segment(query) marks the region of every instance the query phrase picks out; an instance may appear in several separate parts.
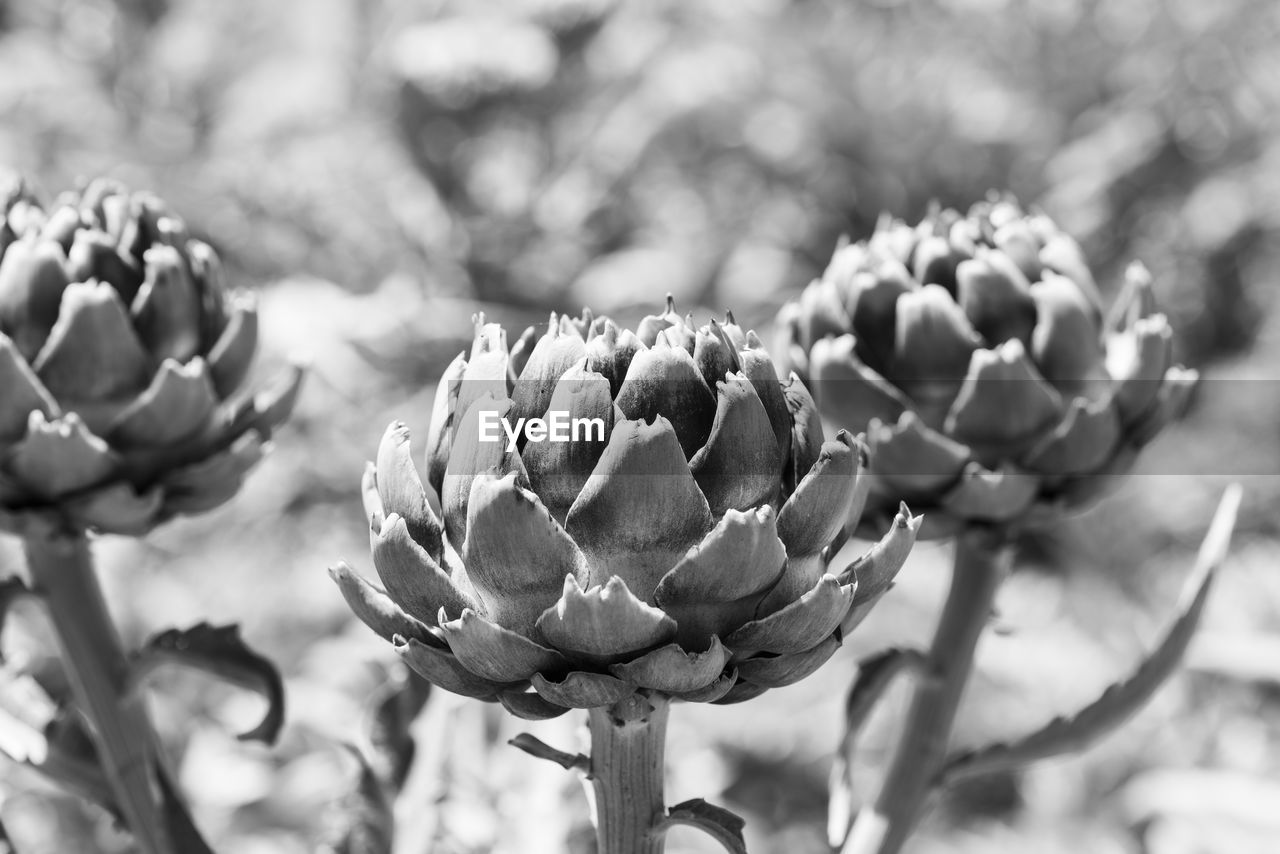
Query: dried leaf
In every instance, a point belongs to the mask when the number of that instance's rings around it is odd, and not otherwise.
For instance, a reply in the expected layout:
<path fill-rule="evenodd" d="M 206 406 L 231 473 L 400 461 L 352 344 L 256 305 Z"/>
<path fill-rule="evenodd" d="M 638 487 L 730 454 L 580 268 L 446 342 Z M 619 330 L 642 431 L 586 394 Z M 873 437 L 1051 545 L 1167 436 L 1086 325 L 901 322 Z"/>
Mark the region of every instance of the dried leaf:
<path fill-rule="evenodd" d="M 1225 557 L 1240 501 L 1241 491 L 1238 485 L 1231 485 L 1224 495 L 1200 549 L 1196 564 L 1184 590 L 1179 615 L 1161 642 L 1129 678 L 1112 685 L 1095 701 L 1072 717 L 1058 717 L 1041 729 L 1014 742 L 989 746 L 956 756 L 945 763 L 941 776 L 942 784 L 977 775 L 1024 765 L 1036 760 L 1081 750 L 1116 728 L 1139 710 L 1171 675 L 1183 657 L 1199 621 L 1216 571 Z"/>
<path fill-rule="evenodd" d="M 238 625 L 217 626 L 201 623 L 188 629 L 171 629 L 152 637 L 134 657 L 127 690 L 135 691 L 159 666 L 170 663 L 196 668 L 212 674 L 230 683 L 261 694 L 268 702 L 268 709 L 262 721 L 250 731 L 237 736 L 241 740 L 259 740 L 269 744 L 274 743 L 284 722 L 284 692 L 282 678 L 273 663 L 248 647 L 241 638 Z"/>

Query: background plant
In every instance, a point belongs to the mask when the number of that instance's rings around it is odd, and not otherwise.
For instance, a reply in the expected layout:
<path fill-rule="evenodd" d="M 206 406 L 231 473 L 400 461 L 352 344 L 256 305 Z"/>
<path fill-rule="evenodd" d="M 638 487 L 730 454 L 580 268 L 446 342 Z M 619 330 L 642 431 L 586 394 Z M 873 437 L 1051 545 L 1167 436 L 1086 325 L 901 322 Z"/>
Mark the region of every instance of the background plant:
<path fill-rule="evenodd" d="M 832 844 L 854 854 L 894 854 L 901 850 L 936 792 L 961 776 L 1057 756 L 1097 741 L 1139 709 L 1171 673 L 1194 633 L 1213 575 L 1224 557 L 1241 496 L 1236 484 L 1223 499 L 1172 630 L 1130 677 L 1110 685 L 1094 703 L 1010 744 L 949 756 L 951 730 L 993 602 L 1012 567 L 1012 541 L 1021 529 L 1058 524 L 1065 514 L 1090 503 L 1130 469 L 1139 453 L 1181 411 L 1199 376 L 1171 363 L 1172 331 L 1157 307 L 1146 268 L 1131 264 L 1122 296 L 1105 316 L 1091 271 L 1077 244 L 1043 213 L 1025 214 L 1014 199 L 994 193 L 968 210 L 934 209 L 914 227 L 886 215 L 869 238 L 838 247 L 827 270 L 779 315 L 779 348 L 812 385 L 825 420 L 865 430 L 870 444 L 871 510 L 900 494 L 925 503 L 938 521 L 925 534 L 956 539 L 952 581 L 929 649 L 889 649 L 863 662 L 847 705 L 847 728 L 833 775 L 830 826 Z M 912 677 L 913 698 L 891 762 L 873 803 L 860 804 L 853 782 L 858 730 L 892 679 L 901 673 Z"/>
<path fill-rule="evenodd" d="M 0 620 L 20 601 L 41 610 L 51 626 L 58 654 L 33 661 L 6 660 L 1 701 L 7 756 L 52 778 L 112 816 L 145 854 L 210 850 L 193 823 L 147 713 L 144 691 L 147 673 L 166 660 L 196 666 L 258 688 L 270 703 L 266 718 L 245 737 L 273 741 L 281 726 L 283 697 L 278 672 L 243 644 L 234 626 L 165 630 L 137 652 L 125 649 L 101 593 L 89 537 L 98 533 L 141 535 L 176 515 L 210 510 L 231 498 L 296 399 L 301 373 L 256 396 L 241 391 L 257 345 L 256 307 L 225 286 L 214 250 L 189 236 L 182 220 L 154 196 L 100 179 L 47 205 L 19 178 L 4 193 L 0 254 L 0 530 L 19 539 L 25 570 L 4 579 Z"/>

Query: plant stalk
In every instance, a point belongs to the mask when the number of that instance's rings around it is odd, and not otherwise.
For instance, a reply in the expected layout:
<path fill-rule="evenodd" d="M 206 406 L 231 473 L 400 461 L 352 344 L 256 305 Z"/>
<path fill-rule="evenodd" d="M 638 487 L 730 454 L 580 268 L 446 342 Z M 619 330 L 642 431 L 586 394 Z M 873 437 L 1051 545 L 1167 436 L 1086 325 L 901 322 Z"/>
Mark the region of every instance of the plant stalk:
<path fill-rule="evenodd" d="M 666 696 L 635 694 L 612 707 L 589 709 L 589 728 L 591 740 L 590 779 L 594 792 L 598 854 L 663 854 L 664 835 L 654 830 L 665 814 L 663 787 L 665 741 L 670 702 Z"/>
<path fill-rule="evenodd" d="M 93 564 L 86 533 L 51 521 L 32 525 L 24 533 L 24 549 L 34 587 L 44 601 L 61 648 L 62 659 L 80 711 L 87 718 L 105 775 L 123 820 L 145 854 L 173 854 L 160 788 L 156 776 L 155 735 L 141 698 L 127 696 L 128 661 L 119 633 L 112 622 Z"/>
<path fill-rule="evenodd" d="M 929 653 L 926 675 L 915 684 L 905 724 L 874 808 L 861 810 L 843 849 L 843 854 L 898 854 L 920 818 L 945 757 L 958 706 L 970 674 L 977 642 L 989 617 L 997 589 L 1008 573 L 1012 557 L 1005 532 L 994 527 L 972 526 L 961 531 L 957 538 L 952 582 Z"/>

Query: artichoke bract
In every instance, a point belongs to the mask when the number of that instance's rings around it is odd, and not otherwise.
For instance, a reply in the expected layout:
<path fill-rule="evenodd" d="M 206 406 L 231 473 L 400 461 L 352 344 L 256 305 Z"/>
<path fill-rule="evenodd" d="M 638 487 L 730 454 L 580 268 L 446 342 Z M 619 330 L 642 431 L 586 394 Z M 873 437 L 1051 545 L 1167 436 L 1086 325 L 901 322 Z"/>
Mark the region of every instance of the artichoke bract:
<path fill-rule="evenodd" d="M 460 694 L 500 702 L 518 716 L 533 718 L 616 704 L 638 690 L 694 701 L 735 702 L 802 678 L 823 663 L 881 593 L 904 561 L 920 521 L 904 509 L 879 544 L 851 566 L 833 574 L 826 571 L 846 520 L 865 496 L 864 447 L 844 430 L 828 441 L 802 381 L 781 382 L 760 340 L 729 319 L 697 328 L 668 304 L 668 312 L 646 318 L 633 333 L 607 318 L 552 318 L 542 335 L 531 328 L 509 349 L 503 329 L 479 316 L 470 356 L 459 355 L 440 381 L 428 439 L 425 483 L 412 460 L 406 426 L 393 422 L 365 473 L 363 490 L 380 590 L 341 563 L 331 571 L 352 608 L 430 682 Z M 551 441 L 559 422 L 568 441 Z"/>
<path fill-rule="evenodd" d="M 780 360 L 808 382 L 823 416 L 831 424 L 866 433 L 870 454 L 871 490 L 864 522 L 882 516 L 901 500 L 911 501 L 932 519 L 925 536 L 945 536 L 966 522 L 1005 524 L 1045 517 L 1090 501 L 1111 476 L 1128 470 L 1138 450 L 1183 408 L 1197 374 L 1173 364 L 1172 332 L 1164 315 L 1156 312 L 1150 277 L 1140 263 L 1129 266 L 1122 295 L 1105 317 L 1098 290 L 1078 244 L 1042 213 L 1025 213 L 1011 197 L 992 197 L 961 214 L 954 210 L 934 210 L 916 226 L 883 217 L 869 240 L 839 246 L 825 272 L 779 315 Z"/>
<path fill-rule="evenodd" d="M 57 512 L 77 527 L 135 535 L 174 515 L 205 511 L 231 498 L 273 429 L 286 418 L 297 395 L 300 371 L 258 396 L 237 393 L 249 370 L 257 341 L 256 308 L 250 296 L 227 291 L 214 250 L 189 236 L 183 222 L 152 194 L 132 193 L 116 182 L 98 179 L 79 192 L 64 193 L 47 211 L 21 181 L 0 198 L 0 491 L 0 522 L 11 525 L 26 512 Z"/>

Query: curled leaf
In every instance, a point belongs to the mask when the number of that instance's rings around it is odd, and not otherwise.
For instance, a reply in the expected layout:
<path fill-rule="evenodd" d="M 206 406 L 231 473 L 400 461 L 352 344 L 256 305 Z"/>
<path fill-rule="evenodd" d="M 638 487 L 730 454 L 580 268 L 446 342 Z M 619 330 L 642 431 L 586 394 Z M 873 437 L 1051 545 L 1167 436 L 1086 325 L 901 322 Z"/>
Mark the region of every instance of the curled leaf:
<path fill-rule="evenodd" d="M 240 636 L 238 625 L 216 626 L 203 622 L 187 629 L 170 629 L 152 637 L 134 657 L 126 691 L 136 691 L 157 668 L 165 664 L 178 664 L 203 670 L 230 683 L 261 694 L 268 701 L 268 709 L 261 722 L 251 730 L 238 736 L 239 740 L 259 740 L 271 745 L 276 740 L 284 721 L 284 693 L 282 677 L 272 662 L 249 648 Z"/>
<path fill-rule="evenodd" d="M 695 798 L 670 807 L 667 815 L 655 824 L 651 832 L 657 835 L 663 834 L 676 825 L 687 825 L 703 831 L 722 845 L 731 854 L 747 854 L 743 831 L 745 820 L 727 809 L 710 804 L 699 798 Z"/>

